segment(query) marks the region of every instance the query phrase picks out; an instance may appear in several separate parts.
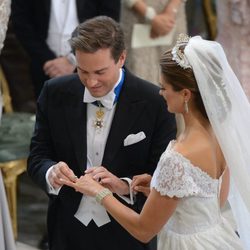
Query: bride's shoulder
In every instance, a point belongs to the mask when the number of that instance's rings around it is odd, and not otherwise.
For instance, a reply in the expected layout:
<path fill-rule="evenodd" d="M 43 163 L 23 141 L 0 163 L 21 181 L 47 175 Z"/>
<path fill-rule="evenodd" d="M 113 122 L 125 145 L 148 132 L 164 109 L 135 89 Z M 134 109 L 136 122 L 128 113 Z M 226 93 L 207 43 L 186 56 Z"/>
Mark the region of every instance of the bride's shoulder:
<path fill-rule="evenodd" d="M 213 178 L 214 176 L 213 166 L 210 161 L 212 157 L 208 157 L 211 147 L 209 141 L 206 139 L 192 136 L 183 140 L 176 140 L 170 148 L 163 156 L 160 160 L 151 182 L 151 187 L 153 187 L 162 195 L 166 195 L 173 198 L 175 196 L 181 198 L 185 196 L 202 195 L 206 195 L 211 185 L 211 179 L 207 175 Z"/>
<path fill-rule="evenodd" d="M 193 166 L 197 166 L 210 175 L 213 176 L 214 174 L 213 165 L 214 167 L 214 155 L 215 149 L 213 145 L 212 140 L 207 135 L 200 133 L 194 133 L 189 136 L 188 136 L 184 139 L 179 141 L 177 140 L 174 146 L 174 150 L 182 155 L 186 158 L 191 162 Z"/>
<path fill-rule="evenodd" d="M 199 131 L 195 131 L 195 132 L 189 134 L 183 138 L 178 138 L 175 143 L 174 145 L 174 149 L 178 152 L 185 156 L 196 156 L 196 154 L 199 154 L 204 151 L 208 151 L 213 150 L 212 143 L 212 138 L 205 133 Z"/>

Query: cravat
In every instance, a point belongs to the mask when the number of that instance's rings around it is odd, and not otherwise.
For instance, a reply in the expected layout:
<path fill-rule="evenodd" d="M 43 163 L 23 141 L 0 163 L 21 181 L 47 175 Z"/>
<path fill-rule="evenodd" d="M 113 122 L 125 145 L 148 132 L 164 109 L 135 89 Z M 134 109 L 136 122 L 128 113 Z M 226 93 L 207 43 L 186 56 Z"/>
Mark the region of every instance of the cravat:
<path fill-rule="evenodd" d="M 91 103 L 92 104 L 98 107 L 104 107 L 104 105 L 100 102 L 102 101 L 97 100 Z"/>
<path fill-rule="evenodd" d="M 88 97 L 88 100 L 90 101 L 86 101 L 91 103 L 94 105 L 100 107 L 105 107 L 109 109 L 112 109 L 113 105 L 117 103 L 122 87 L 123 83 L 124 83 L 125 73 L 124 69 L 122 69 L 121 72 L 121 76 L 120 80 L 118 84 L 113 91 L 114 92 L 109 92 L 106 96 L 96 99 L 95 97 L 91 96 Z M 102 105 L 98 104 L 101 103 Z"/>

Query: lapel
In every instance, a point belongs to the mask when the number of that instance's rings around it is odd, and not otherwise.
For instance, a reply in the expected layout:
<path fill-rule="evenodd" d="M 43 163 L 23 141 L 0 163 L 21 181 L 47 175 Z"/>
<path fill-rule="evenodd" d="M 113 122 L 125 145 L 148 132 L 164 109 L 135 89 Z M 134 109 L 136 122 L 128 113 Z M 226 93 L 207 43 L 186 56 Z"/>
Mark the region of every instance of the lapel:
<path fill-rule="evenodd" d="M 83 98 L 84 88 L 79 79 L 78 80 L 77 84 L 71 84 L 70 88 L 66 90 L 65 95 L 65 104 L 64 106 L 65 118 L 72 143 L 74 147 L 74 150 L 80 171 L 82 172 L 86 167 L 87 157 L 86 159 L 87 151 L 87 147 L 86 124 L 86 104 L 83 103 Z"/>
<path fill-rule="evenodd" d="M 110 166 L 112 161 L 117 153 L 123 145 L 124 140 L 130 132 L 130 129 L 135 122 L 138 116 L 142 113 L 146 103 L 145 100 L 138 97 L 139 90 L 138 85 L 133 76 L 126 70 L 125 81 L 119 98 L 107 142 L 102 163 L 105 166 Z M 87 156 L 87 125 L 86 121 L 87 117 L 87 105 L 83 101 L 84 88 L 78 77 L 68 84 L 70 87 L 64 90 L 64 102 L 63 109 L 64 107 L 65 118 L 76 157 L 80 171 L 85 170 L 87 161 L 86 154 Z"/>
<path fill-rule="evenodd" d="M 135 123 L 137 118 L 142 111 L 145 105 L 145 100 L 139 98 L 138 95 L 139 88 L 138 90 L 137 82 L 133 80 L 133 76 L 126 70 L 125 81 L 122 89 L 120 95 L 117 105 L 115 113 L 106 145 L 103 159 L 102 163 L 105 167 L 110 166 L 112 161 L 117 153 L 123 145 L 124 138 L 126 138 L 130 131 L 131 126 Z"/>

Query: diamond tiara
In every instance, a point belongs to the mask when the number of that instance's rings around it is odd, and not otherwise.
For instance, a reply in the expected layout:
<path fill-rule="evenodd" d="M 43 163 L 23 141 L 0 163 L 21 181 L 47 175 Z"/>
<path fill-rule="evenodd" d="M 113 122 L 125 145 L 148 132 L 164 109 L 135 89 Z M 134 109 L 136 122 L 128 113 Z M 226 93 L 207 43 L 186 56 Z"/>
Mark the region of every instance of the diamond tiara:
<path fill-rule="evenodd" d="M 173 48 L 171 54 L 172 52 L 172 60 L 173 60 L 180 66 L 184 69 L 191 68 L 191 66 L 183 51 L 179 48 L 184 45 L 186 45 L 189 41 L 190 37 L 188 35 L 184 34 L 180 34 L 178 37 L 176 44 Z"/>

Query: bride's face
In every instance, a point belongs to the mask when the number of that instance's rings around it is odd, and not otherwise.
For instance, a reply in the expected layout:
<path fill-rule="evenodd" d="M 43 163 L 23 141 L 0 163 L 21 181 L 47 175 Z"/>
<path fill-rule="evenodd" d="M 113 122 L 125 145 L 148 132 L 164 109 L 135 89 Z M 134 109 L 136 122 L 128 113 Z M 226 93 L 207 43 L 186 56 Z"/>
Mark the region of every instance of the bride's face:
<path fill-rule="evenodd" d="M 168 83 L 162 78 L 161 79 L 161 88 L 159 94 L 164 98 L 166 102 L 168 107 L 168 111 L 172 113 L 183 113 L 184 111 L 184 100 L 183 96 L 182 91 L 175 91 L 172 86 L 172 85 Z"/>

